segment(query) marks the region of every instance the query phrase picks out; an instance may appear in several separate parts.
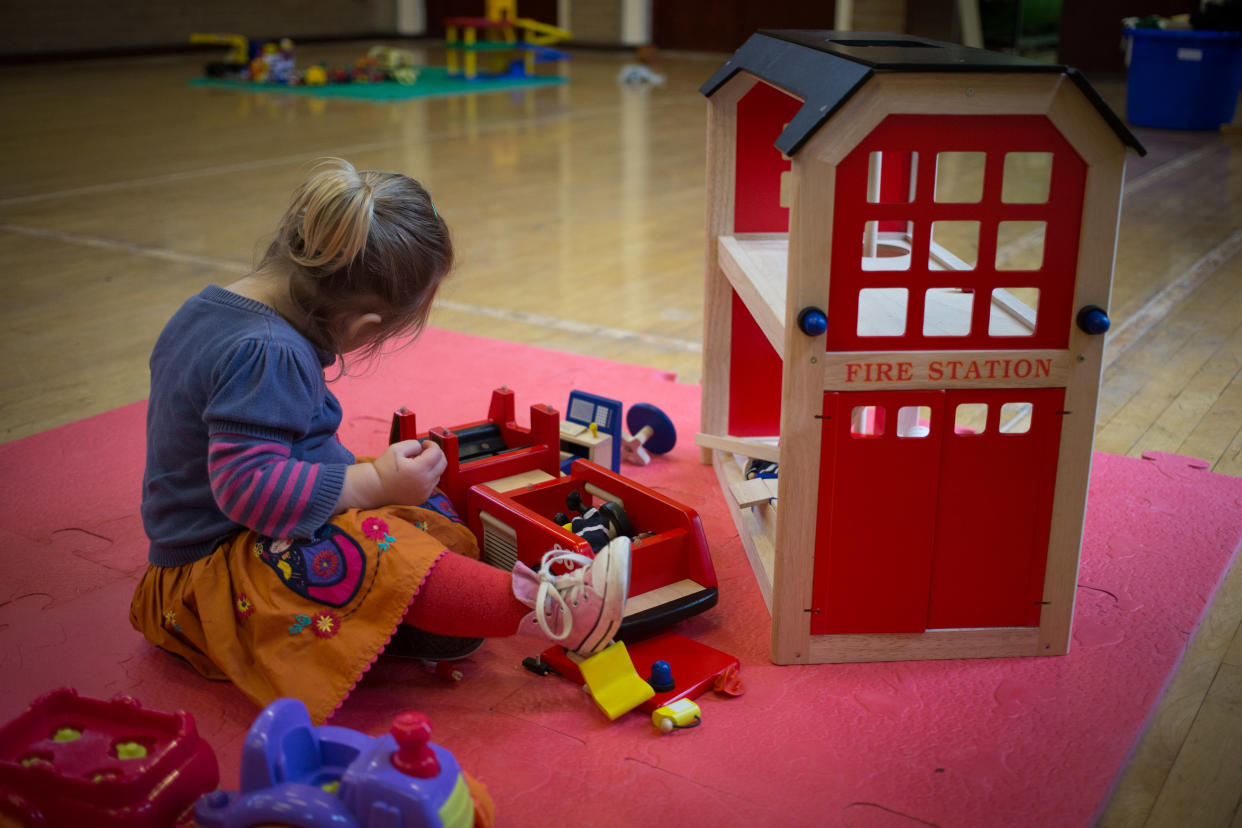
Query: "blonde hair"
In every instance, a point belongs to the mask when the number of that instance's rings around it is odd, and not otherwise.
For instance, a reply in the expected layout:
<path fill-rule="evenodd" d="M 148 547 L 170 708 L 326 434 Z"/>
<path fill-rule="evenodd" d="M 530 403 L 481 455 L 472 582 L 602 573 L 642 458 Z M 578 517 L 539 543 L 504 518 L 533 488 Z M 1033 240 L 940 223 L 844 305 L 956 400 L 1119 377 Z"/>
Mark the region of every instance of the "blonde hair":
<path fill-rule="evenodd" d="M 378 313 L 382 320 L 359 349 L 364 359 L 376 355 L 385 341 L 398 336 L 418 334 L 426 323 L 437 288 L 452 269 L 454 255 L 448 227 L 436 211 L 426 190 L 417 181 L 395 172 L 359 171 L 343 159 L 329 158 L 317 162 L 310 177 L 297 189 L 260 267 L 280 266 L 287 274 L 291 307 L 299 316 L 294 325 L 316 346 L 336 354 L 344 362 L 341 322 L 353 314 Z"/>

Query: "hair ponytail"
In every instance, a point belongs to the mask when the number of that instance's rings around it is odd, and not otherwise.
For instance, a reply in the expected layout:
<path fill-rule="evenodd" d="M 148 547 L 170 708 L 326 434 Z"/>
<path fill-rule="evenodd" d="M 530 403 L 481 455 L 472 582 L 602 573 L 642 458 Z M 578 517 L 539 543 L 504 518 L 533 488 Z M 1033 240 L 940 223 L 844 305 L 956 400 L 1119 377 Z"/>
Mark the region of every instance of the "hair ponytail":
<path fill-rule="evenodd" d="M 284 222 L 290 238 L 290 259 L 301 266 L 313 270 L 334 269 L 356 257 L 365 247 L 373 214 L 373 191 L 350 164 L 339 159 L 325 159 L 316 165 L 317 171 L 295 191 L 291 205 Z"/>
<path fill-rule="evenodd" d="M 416 334 L 426 321 L 437 287 L 453 266 L 453 249 L 447 226 L 436 211 L 425 189 L 416 181 L 398 173 L 357 170 L 345 160 L 331 158 L 317 162 L 311 175 L 296 191 L 262 265 L 283 264 L 289 275 L 290 300 L 301 318 L 292 321 L 313 344 L 343 356 L 337 323 L 348 314 L 376 312 L 384 321 L 364 348 L 368 356 L 377 352 L 384 341 L 398 335 Z"/>

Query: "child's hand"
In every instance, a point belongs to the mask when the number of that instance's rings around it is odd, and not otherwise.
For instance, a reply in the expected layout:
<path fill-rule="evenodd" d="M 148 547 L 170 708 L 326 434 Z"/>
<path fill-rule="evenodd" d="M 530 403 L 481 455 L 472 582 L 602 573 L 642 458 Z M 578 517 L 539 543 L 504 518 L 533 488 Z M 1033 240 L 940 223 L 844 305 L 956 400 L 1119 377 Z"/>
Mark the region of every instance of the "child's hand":
<path fill-rule="evenodd" d="M 438 444 L 431 441 L 406 440 L 391 445 L 374 463 L 384 494 L 384 503 L 399 505 L 420 505 L 431 496 L 446 466 L 446 459 Z"/>

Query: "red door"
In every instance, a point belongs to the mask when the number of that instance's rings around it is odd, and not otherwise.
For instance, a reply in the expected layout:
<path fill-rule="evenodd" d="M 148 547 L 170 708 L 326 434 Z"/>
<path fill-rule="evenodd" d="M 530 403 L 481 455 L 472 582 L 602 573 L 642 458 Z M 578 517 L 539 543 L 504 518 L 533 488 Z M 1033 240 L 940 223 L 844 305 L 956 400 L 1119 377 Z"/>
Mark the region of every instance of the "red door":
<path fill-rule="evenodd" d="M 954 628 L 1038 626 L 1059 447 L 1064 389 L 951 390 L 946 393 L 945 415 L 941 424 L 943 447 L 927 628 Z"/>
<path fill-rule="evenodd" d="M 831 392 L 825 394 L 819 506 L 813 591 L 812 633 L 921 632 L 925 629 L 932 561 L 941 449 L 944 393 L 939 391 L 917 392 Z"/>
<path fill-rule="evenodd" d="M 1045 389 L 854 392 L 825 393 L 819 500 L 812 593 L 811 634 L 920 632 L 940 628 L 1038 626 L 1065 389 Z"/>

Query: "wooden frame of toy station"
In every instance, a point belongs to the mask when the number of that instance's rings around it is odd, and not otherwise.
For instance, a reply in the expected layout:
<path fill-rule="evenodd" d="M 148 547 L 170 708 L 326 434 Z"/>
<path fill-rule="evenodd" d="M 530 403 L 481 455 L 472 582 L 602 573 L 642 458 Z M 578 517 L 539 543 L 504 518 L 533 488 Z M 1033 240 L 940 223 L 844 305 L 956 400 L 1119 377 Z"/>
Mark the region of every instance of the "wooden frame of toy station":
<path fill-rule="evenodd" d="M 771 658 L 778 663 L 1049 655 L 1068 652 L 1126 152 L 1144 150 L 1082 77 L 1070 68 L 905 36 L 849 32 L 763 31 L 751 37 L 701 89 L 708 98 L 708 203 L 701 450 L 716 471 L 771 615 Z M 752 473 L 755 460 L 779 463 L 776 478 Z"/>

